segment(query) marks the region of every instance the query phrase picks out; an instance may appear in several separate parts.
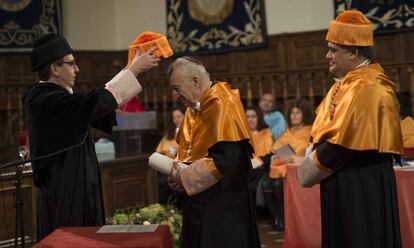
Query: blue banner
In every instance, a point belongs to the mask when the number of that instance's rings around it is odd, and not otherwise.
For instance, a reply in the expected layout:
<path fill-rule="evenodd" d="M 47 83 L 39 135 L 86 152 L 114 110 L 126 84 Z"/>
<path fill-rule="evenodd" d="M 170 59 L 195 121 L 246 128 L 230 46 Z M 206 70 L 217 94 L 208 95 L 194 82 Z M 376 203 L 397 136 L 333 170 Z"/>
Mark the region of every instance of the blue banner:
<path fill-rule="evenodd" d="M 345 10 L 358 10 L 365 14 L 371 21 L 374 27 L 374 31 L 376 34 L 389 32 L 413 30 L 414 28 L 414 0 L 334 0 L 335 16 Z"/>
<path fill-rule="evenodd" d="M 33 40 L 45 33 L 52 33 L 61 34 L 61 8 L 60 0 L 0 0 L 0 52 L 27 51 L 31 50 Z"/>
<path fill-rule="evenodd" d="M 266 46 L 267 38 L 264 11 L 264 5 L 263 0 L 212 0 L 208 1 L 196 0 L 167 0 L 167 37 L 176 55 L 229 51 Z"/>

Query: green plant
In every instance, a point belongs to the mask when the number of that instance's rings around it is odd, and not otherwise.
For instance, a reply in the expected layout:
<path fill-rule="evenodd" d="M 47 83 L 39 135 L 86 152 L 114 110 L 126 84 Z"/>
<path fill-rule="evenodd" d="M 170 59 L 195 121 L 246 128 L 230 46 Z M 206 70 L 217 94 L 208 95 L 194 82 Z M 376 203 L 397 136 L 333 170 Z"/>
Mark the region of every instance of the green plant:
<path fill-rule="evenodd" d="M 157 224 L 161 224 L 168 225 L 174 242 L 174 246 L 178 247 L 179 243 L 179 239 L 181 232 L 182 219 L 182 215 L 180 211 L 172 204 L 163 205 L 156 203 L 143 208 L 138 207 L 116 210 L 115 214 L 106 223 L 119 224 L 137 224 L 144 225 Z"/>

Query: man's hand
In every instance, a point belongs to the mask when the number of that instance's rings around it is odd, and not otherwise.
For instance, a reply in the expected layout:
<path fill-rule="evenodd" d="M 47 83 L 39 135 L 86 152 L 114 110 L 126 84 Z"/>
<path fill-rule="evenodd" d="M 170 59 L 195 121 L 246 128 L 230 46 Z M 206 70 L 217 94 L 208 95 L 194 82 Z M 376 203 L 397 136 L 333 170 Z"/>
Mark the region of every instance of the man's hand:
<path fill-rule="evenodd" d="M 137 76 L 141 73 L 146 71 L 154 67 L 158 66 L 160 59 L 154 53 L 154 51 L 158 48 L 154 46 L 142 54 L 140 54 L 138 49 L 135 49 L 135 56 L 128 68 L 135 76 Z"/>
<path fill-rule="evenodd" d="M 167 182 L 170 188 L 174 190 L 174 191 L 181 192 L 185 191 L 185 190 L 182 184 L 180 174 L 180 168 L 177 163 L 178 162 L 174 161 L 173 164 L 169 177 L 167 178 Z"/>

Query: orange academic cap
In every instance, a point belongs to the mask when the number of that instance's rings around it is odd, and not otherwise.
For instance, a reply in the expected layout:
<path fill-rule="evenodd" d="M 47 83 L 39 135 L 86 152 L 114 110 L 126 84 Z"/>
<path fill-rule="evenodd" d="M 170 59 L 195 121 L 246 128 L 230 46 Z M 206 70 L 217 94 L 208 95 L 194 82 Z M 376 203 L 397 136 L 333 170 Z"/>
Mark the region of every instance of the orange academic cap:
<path fill-rule="evenodd" d="M 154 54 L 158 57 L 168 58 L 169 57 L 173 55 L 173 52 L 165 36 L 162 35 L 157 33 L 147 31 L 139 35 L 129 47 L 128 58 L 128 63 L 129 65 L 132 61 L 135 55 L 135 50 L 137 47 L 141 55 L 143 53 L 146 51 L 151 48 L 151 47 L 156 46 L 159 48 L 155 50 Z"/>
<path fill-rule="evenodd" d="M 359 11 L 349 10 L 351 11 L 345 11 L 338 15 L 335 20 L 331 21 L 330 26 L 329 24 L 328 32 L 326 36 L 326 40 L 333 43 L 342 45 L 355 46 L 374 46 L 373 35 L 373 29 L 372 24 L 366 16 Z"/>

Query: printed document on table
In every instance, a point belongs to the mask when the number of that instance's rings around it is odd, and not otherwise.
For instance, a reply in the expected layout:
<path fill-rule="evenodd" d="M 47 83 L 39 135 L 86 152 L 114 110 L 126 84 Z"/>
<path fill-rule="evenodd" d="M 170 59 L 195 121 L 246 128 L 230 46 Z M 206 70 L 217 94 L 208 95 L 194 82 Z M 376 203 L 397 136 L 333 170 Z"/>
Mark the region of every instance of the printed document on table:
<path fill-rule="evenodd" d="M 100 228 L 97 232 L 98 233 L 136 233 L 153 232 L 157 229 L 158 225 L 159 224 L 154 224 L 150 225 L 105 225 Z"/>

